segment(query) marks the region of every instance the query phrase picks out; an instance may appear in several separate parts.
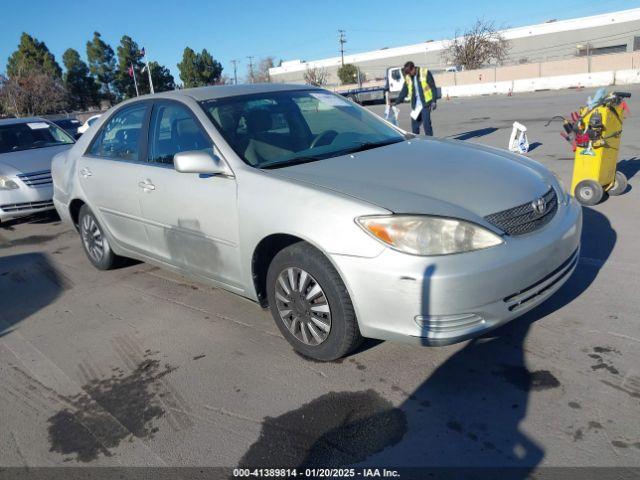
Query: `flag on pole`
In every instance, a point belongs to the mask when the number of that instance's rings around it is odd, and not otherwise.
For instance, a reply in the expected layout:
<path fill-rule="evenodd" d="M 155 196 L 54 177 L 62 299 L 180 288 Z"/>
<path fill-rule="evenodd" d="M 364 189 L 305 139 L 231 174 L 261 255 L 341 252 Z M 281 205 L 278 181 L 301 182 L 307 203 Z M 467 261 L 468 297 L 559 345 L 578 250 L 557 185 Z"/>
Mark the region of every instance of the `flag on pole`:
<path fill-rule="evenodd" d="M 140 57 L 144 57 L 145 55 L 145 49 L 143 46 L 142 48 L 139 52 Z"/>
<path fill-rule="evenodd" d="M 131 66 L 128 69 L 128 73 L 131 78 L 135 78 L 134 77 L 133 65 L 129 65 Z"/>

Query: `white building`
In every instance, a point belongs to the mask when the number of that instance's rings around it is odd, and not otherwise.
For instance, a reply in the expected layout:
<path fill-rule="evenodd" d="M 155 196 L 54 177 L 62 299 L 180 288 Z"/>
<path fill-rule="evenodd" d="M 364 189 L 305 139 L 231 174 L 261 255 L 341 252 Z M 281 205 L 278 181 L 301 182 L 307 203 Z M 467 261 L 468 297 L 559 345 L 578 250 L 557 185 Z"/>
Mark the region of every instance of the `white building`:
<path fill-rule="evenodd" d="M 592 16 L 559 21 L 551 20 L 541 24 L 507 29 L 500 32 L 509 41 L 510 49 L 505 65 L 555 60 L 579 56 L 626 52 L 640 50 L 640 8 L 627 10 Z M 400 66 L 410 59 L 418 64 L 427 66 L 434 71 L 443 70 L 447 67 L 442 55 L 450 40 L 440 40 L 346 55 L 343 61 L 357 65 L 369 80 L 384 78 L 387 67 Z M 282 62 L 280 66 L 270 69 L 272 82 L 285 82 L 300 83 L 304 82 L 304 73 L 309 68 L 325 69 L 329 77 L 328 84 L 338 84 L 337 71 L 341 63 L 341 56 L 311 61 L 295 60 Z"/>

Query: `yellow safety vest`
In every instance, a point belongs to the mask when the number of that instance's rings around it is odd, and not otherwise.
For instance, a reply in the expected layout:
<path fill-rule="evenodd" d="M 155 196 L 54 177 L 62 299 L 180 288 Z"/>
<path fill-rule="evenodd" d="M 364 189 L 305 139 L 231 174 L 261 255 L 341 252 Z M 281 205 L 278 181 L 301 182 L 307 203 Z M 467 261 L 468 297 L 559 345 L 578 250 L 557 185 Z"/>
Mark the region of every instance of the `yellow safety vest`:
<path fill-rule="evenodd" d="M 433 100 L 433 95 L 432 91 L 427 82 L 428 69 L 422 67 L 418 67 L 418 73 L 419 81 L 424 93 L 424 99 L 426 103 L 428 103 Z M 405 80 L 408 90 L 408 94 L 409 102 L 413 97 L 413 93 L 414 83 L 413 79 L 410 75 L 406 75 Z"/>

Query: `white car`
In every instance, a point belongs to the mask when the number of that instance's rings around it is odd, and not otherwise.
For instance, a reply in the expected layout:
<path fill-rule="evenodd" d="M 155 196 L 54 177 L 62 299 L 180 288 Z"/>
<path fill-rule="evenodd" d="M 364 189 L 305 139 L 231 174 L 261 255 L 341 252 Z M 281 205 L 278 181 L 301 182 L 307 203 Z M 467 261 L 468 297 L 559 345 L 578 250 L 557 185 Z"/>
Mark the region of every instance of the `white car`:
<path fill-rule="evenodd" d="M 84 134 L 89 128 L 89 127 L 93 125 L 97 119 L 101 117 L 101 114 L 97 114 L 90 117 L 78 128 L 78 134 Z"/>
<path fill-rule="evenodd" d="M 582 211 L 550 171 L 536 161 L 501 150 L 459 141 L 414 136 L 394 127 L 373 113 L 331 92 L 303 85 L 251 84 L 178 90 L 128 100 L 109 111 L 74 147 L 56 156 L 52 164 L 55 207 L 64 221 L 76 226 L 89 261 L 100 270 L 115 267 L 119 255 L 147 261 L 242 295 L 269 307 L 280 332 L 300 354 L 321 361 L 334 360 L 355 349 L 362 337 L 413 342 L 424 345 L 444 345 L 476 337 L 521 315 L 556 293 L 578 264 Z"/>
<path fill-rule="evenodd" d="M 52 197 L 53 191 L 51 172 L 51 161 L 53 156 L 70 148 L 75 143 L 70 135 L 61 128 L 50 122 L 41 118 L 0 119 L 0 222 L 15 218 L 26 216 L 43 211 L 53 209 Z"/>

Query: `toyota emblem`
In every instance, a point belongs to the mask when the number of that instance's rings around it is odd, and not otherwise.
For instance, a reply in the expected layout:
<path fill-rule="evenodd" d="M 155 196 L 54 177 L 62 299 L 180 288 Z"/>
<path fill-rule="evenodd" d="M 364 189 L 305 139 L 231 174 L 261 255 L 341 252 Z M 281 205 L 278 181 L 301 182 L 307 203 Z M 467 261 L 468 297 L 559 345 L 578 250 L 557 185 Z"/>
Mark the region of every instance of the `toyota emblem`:
<path fill-rule="evenodd" d="M 531 206 L 533 210 L 537 215 L 543 215 L 546 209 L 546 204 L 545 199 L 541 197 L 535 200 L 531 203 Z"/>

